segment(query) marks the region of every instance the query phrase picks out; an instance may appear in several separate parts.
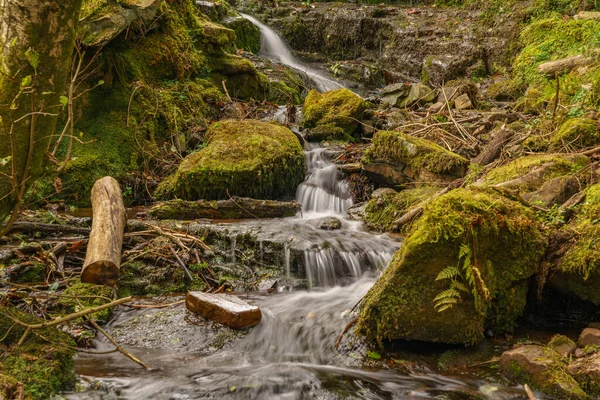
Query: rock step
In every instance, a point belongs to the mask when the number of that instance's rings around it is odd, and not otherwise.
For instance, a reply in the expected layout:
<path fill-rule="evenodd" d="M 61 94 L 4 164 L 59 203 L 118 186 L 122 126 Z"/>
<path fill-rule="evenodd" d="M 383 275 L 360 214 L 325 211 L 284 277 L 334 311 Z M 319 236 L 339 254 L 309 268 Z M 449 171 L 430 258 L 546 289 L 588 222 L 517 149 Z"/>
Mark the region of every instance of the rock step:
<path fill-rule="evenodd" d="M 189 311 L 196 313 L 207 319 L 209 319 L 232 328 L 239 329 L 250 327 L 260 323 L 262 316 L 259 308 L 251 305 L 235 296 L 224 294 L 212 294 L 201 292 L 189 292 L 186 297 L 186 306 Z"/>

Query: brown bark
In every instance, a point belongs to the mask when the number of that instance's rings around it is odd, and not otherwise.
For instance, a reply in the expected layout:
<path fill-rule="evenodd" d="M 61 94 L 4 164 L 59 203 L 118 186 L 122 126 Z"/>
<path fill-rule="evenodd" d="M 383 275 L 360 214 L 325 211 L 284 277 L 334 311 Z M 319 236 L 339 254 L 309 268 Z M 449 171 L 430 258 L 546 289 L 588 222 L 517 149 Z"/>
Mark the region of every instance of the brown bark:
<path fill-rule="evenodd" d="M 546 74 L 550 75 L 559 74 L 559 75 L 572 69 L 576 67 L 588 65 L 592 62 L 592 58 L 581 55 L 578 55 L 566 58 L 548 62 L 538 65 L 538 72 L 541 74 Z"/>
<path fill-rule="evenodd" d="M 105 177 L 95 182 L 92 191 L 91 199 L 93 212 L 92 227 L 85 260 L 81 276 L 81 282 L 113 285 L 117 282 L 121 260 L 121 255 L 124 231 L 126 223 L 126 213 L 119 184 L 112 177 Z"/>
<path fill-rule="evenodd" d="M 41 172 L 48 141 L 53 134 L 60 109 L 60 98 L 67 84 L 75 37 L 75 29 L 82 0 L 0 0 L 0 160 L 13 156 L 4 166 L 0 166 L 0 222 L 9 213 L 13 206 L 21 200 L 26 189 Z"/>

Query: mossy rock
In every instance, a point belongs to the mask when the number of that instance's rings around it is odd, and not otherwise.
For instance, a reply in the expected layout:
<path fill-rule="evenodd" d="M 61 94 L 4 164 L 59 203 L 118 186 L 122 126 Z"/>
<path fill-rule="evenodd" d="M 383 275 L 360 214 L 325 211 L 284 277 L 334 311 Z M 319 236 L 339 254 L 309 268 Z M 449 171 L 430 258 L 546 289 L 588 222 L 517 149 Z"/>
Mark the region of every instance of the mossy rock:
<path fill-rule="evenodd" d="M 121 266 L 118 290 L 119 297 L 133 296 L 140 295 L 144 296 L 151 295 L 159 295 L 177 293 L 184 293 L 190 290 L 206 290 L 206 285 L 200 278 L 195 277 L 193 282 L 188 281 L 185 273 L 182 268 L 171 265 L 157 265 L 154 263 L 146 263 L 138 261 L 134 261 Z M 164 240 L 158 240 L 158 245 L 165 246 Z"/>
<path fill-rule="evenodd" d="M 354 140 L 351 136 L 346 133 L 343 129 L 339 127 L 334 124 L 325 124 L 323 125 L 319 125 L 313 128 L 308 129 L 305 135 L 305 139 L 309 142 L 319 142 L 329 140 L 349 141 L 349 142 Z"/>
<path fill-rule="evenodd" d="M 235 32 L 236 36 L 235 44 L 236 48 L 245 50 L 257 54 L 260 50 L 260 30 L 249 20 L 240 16 L 231 16 L 221 21 L 225 26 L 231 29 Z"/>
<path fill-rule="evenodd" d="M 600 143 L 600 130 L 598 126 L 598 121 L 592 119 L 582 118 L 576 118 L 568 120 L 562 124 L 557 133 L 552 136 L 551 143 L 551 150 L 559 150 L 563 148 L 567 148 L 570 150 L 575 150 L 593 146 Z"/>
<path fill-rule="evenodd" d="M 303 107 L 303 118 L 302 123 L 305 128 L 313 128 L 320 125 L 334 125 L 344 130 L 347 134 L 351 135 L 359 131 L 360 126 L 359 122 L 362 118 L 367 107 L 367 103 L 359 96 L 347 89 L 339 89 L 322 93 L 311 90 L 305 100 Z"/>
<path fill-rule="evenodd" d="M 600 184 L 596 184 L 586 188 L 586 199 L 579 211 L 573 226 L 574 230 L 577 234 L 573 243 L 561 259 L 557 269 L 564 277 L 568 290 L 580 298 L 600 306 L 600 293 L 598 289 L 600 282 L 600 243 L 598 239 L 600 235 L 600 193 Z"/>
<path fill-rule="evenodd" d="M 497 185 L 506 187 L 522 193 L 532 192 L 542 186 L 542 184 L 551 179 L 569 174 L 574 174 L 589 165 L 589 159 L 585 156 L 570 156 L 558 154 L 540 154 L 521 157 L 503 166 L 490 170 L 476 185 L 491 186 Z M 535 170 L 535 169 L 547 166 L 544 172 L 540 174 L 534 179 L 517 180 Z"/>
<path fill-rule="evenodd" d="M 363 299 L 358 328 L 368 339 L 377 341 L 401 339 L 472 345 L 484 339 L 484 329 L 490 329 L 497 333 L 510 331 L 524 310 L 527 294 L 527 279 L 534 274 L 545 249 L 545 238 L 532 212 L 520 204 L 489 191 L 457 189 L 429 203 L 424 209 L 423 217 L 417 222 L 381 277 Z"/>
<path fill-rule="evenodd" d="M 64 291 L 59 299 L 58 304 L 65 314 L 71 314 L 89 308 L 101 306 L 111 302 L 114 294 L 113 289 L 107 286 L 77 282 Z M 112 308 L 108 308 L 90 315 L 97 321 L 103 323 L 108 321 L 112 314 Z"/>
<path fill-rule="evenodd" d="M 72 359 L 75 354 L 73 339 L 53 326 L 34 331 L 40 336 L 30 333 L 23 344 L 4 353 L 0 358 L 0 370 L 3 376 L 0 380 L 8 383 L 16 381 L 24 383 L 25 393 L 30 399 L 49 399 L 61 391 L 73 388 L 75 383 L 75 378 Z M 29 324 L 36 324 L 44 321 L 19 311 L 12 307 L 0 306 L 0 335 L 3 339 L 1 345 L 9 347 L 13 346 L 18 342 L 26 329 L 22 326 L 14 325 L 13 321 L 4 315 L 9 315 Z"/>
<path fill-rule="evenodd" d="M 376 180 L 382 180 L 387 184 L 395 185 L 410 181 L 426 182 L 449 181 L 465 175 L 469 164 L 468 160 L 443 148 L 436 144 L 425 139 L 419 138 L 398 131 L 379 131 L 374 136 L 371 145 L 366 151 L 363 158 L 363 168 L 366 174 Z"/>
<path fill-rule="evenodd" d="M 522 93 L 512 80 L 503 80 L 502 81 L 494 83 L 488 87 L 488 88 L 485 92 L 486 97 L 490 98 L 494 100 L 503 101 L 509 101 L 514 100 L 520 97 Z"/>
<path fill-rule="evenodd" d="M 396 228 L 394 223 L 413 206 L 433 196 L 440 189 L 430 186 L 424 186 L 419 188 L 403 190 L 399 193 L 391 191 L 380 196 L 372 198 L 367 204 L 365 208 L 363 220 L 367 229 L 377 232 L 391 232 Z"/>
<path fill-rule="evenodd" d="M 213 124 L 205 134 L 208 139 L 207 146 L 203 149 L 186 157 L 175 173 L 160 184 L 156 192 L 156 198 L 163 199 L 179 198 L 186 200 L 215 200 L 226 199 L 230 196 L 248 197 L 260 199 L 277 199 L 293 196 L 298 185 L 303 181 L 305 172 L 305 158 L 299 140 L 288 128 L 274 124 L 252 120 L 238 121 L 229 120 Z"/>
<path fill-rule="evenodd" d="M 543 114 L 547 104 L 547 99 L 542 92 L 538 90 L 533 88 L 529 88 L 526 92 L 524 96 L 517 101 L 514 107 L 515 110 L 528 114 L 532 114 L 537 115 Z"/>

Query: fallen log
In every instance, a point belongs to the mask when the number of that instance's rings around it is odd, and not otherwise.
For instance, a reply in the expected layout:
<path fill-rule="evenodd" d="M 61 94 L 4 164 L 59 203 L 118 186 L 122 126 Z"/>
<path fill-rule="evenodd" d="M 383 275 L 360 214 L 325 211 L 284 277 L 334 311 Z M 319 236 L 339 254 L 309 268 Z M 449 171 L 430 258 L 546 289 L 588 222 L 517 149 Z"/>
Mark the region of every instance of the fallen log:
<path fill-rule="evenodd" d="M 569 71 L 574 68 L 587 65 L 593 62 L 592 58 L 582 55 L 578 55 L 544 63 L 539 65 L 537 69 L 540 74 L 549 75 L 561 74 Z"/>
<path fill-rule="evenodd" d="M 300 209 L 300 204 L 295 201 L 284 202 L 271 200 L 262 200 L 233 197 L 227 200 L 211 201 L 202 200 L 196 201 L 172 200 L 159 203 L 153 206 L 149 212 L 152 217 L 159 219 L 176 219 L 181 220 L 212 219 L 233 219 L 256 218 L 277 218 L 294 216 Z"/>
<path fill-rule="evenodd" d="M 235 296 L 224 294 L 212 294 L 201 292 L 189 292 L 186 297 L 186 306 L 189 311 L 199 314 L 203 317 L 225 325 L 229 327 L 238 329 L 250 327 L 259 324 L 262 316 L 260 309 L 247 303 Z"/>
<path fill-rule="evenodd" d="M 120 188 L 118 182 L 109 176 L 96 181 L 93 187 L 91 197 L 93 215 L 92 224 L 85 260 L 81 276 L 81 281 L 87 283 L 114 285 L 117 281 L 120 267 L 123 236 L 127 218 Z"/>
<path fill-rule="evenodd" d="M 28 222 L 15 222 L 8 233 L 14 233 L 18 232 L 20 233 L 37 234 L 41 233 L 48 234 L 65 234 L 88 235 L 90 232 L 90 228 L 79 227 L 70 225 L 50 224 L 46 223 Z"/>

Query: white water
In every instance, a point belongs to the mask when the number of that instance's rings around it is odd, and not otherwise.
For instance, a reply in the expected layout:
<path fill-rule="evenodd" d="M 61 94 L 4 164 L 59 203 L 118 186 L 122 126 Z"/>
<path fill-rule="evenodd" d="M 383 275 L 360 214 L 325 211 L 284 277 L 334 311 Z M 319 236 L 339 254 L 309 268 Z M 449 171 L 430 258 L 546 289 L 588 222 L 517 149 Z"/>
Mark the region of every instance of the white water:
<path fill-rule="evenodd" d="M 318 90 L 322 92 L 343 88 L 344 86 L 322 72 L 308 66 L 294 57 L 289 47 L 279 35 L 272 29 L 255 18 L 245 14 L 240 14 L 245 18 L 249 20 L 260 29 L 261 35 L 261 54 L 270 59 L 281 63 L 303 72 L 314 82 Z"/>

